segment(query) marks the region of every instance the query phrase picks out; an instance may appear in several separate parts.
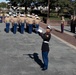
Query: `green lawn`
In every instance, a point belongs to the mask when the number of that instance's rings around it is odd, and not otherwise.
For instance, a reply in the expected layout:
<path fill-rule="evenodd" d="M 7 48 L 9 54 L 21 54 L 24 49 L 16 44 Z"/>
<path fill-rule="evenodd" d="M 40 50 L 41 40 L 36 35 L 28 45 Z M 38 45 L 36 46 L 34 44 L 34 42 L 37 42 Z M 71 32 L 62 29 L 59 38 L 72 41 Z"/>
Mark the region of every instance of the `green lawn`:
<path fill-rule="evenodd" d="M 62 19 L 59 17 L 54 17 L 50 16 L 50 20 L 57 20 L 57 21 Z M 65 18 L 65 20 L 71 20 L 69 18 Z"/>
<path fill-rule="evenodd" d="M 61 17 L 59 17 L 58 18 L 57 13 L 50 13 L 50 20 L 61 20 Z M 65 20 L 69 20 L 69 18 L 65 18 Z"/>

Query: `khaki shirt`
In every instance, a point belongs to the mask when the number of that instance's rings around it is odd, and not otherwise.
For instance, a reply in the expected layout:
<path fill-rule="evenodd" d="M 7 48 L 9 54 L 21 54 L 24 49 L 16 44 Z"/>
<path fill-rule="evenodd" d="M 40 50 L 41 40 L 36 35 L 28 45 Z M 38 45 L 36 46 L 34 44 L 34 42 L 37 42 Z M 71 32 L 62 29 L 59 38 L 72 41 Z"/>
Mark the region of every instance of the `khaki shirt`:
<path fill-rule="evenodd" d="M 25 17 L 20 17 L 20 21 L 21 23 L 25 23 L 25 19 L 26 21 Z"/>
<path fill-rule="evenodd" d="M 65 20 L 61 20 L 61 24 L 65 24 Z"/>
<path fill-rule="evenodd" d="M 32 18 L 28 18 L 28 22 L 29 24 L 33 24 L 35 20 Z"/>
<path fill-rule="evenodd" d="M 19 24 L 20 22 L 20 16 L 17 16 L 17 20 Z"/>
<path fill-rule="evenodd" d="M 39 19 L 35 19 L 35 24 L 39 24 L 41 20 Z"/>
<path fill-rule="evenodd" d="M 26 22 L 27 24 L 28 22 L 28 17 L 25 18 Z"/>
<path fill-rule="evenodd" d="M 13 26 L 14 23 L 18 23 L 18 18 L 16 17 L 12 17 L 12 19 L 11 20 Z"/>
<path fill-rule="evenodd" d="M 5 23 L 10 23 L 10 17 L 6 17 L 5 19 Z"/>
<path fill-rule="evenodd" d="M 35 18 L 35 24 L 39 24 L 41 20 L 40 18 L 36 19 L 38 18 Z"/>
<path fill-rule="evenodd" d="M 13 22 L 13 18 L 15 17 L 11 16 L 10 15 L 10 20 L 12 24 Z"/>
<path fill-rule="evenodd" d="M 0 16 L 3 16 L 1 13 Z"/>
<path fill-rule="evenodd" d="M 30 16 L 34 19 L 35 19 L 35 16 Z"/>
<path fill-rule="evenodd" d="M 18 18 L 16 17 L 14 17 L 13 20 L 14 23 L 18 23 Z"/>

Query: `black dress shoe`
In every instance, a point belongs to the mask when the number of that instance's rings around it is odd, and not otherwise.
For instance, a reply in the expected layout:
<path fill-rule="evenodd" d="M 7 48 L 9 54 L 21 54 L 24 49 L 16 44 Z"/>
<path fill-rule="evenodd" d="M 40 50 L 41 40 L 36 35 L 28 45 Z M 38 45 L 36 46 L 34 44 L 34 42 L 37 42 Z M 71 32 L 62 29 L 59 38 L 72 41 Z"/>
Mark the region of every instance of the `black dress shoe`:
<path fill-rule="evenodd" d="M 42 70 L 43 71 L 44 71 L 48 69 L 44 67 Z"/>
<path fill-rule="evenodd" d="M 44 68 L 44 64 L 41 64 L 41 68 Z"/>

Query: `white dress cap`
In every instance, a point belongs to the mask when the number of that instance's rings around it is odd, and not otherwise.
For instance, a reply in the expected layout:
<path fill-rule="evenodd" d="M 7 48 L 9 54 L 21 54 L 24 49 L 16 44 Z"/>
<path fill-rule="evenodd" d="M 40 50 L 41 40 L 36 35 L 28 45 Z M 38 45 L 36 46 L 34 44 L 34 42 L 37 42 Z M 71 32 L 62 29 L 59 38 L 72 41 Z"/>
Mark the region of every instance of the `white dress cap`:
<path fill-rule="evenodd" d="M 39 19 L 39 17 L 36 17 L 36 19 Z"/>
<path fill-rule="evenodd" d="M 50 25 L 48 25 L 47 28 L 52 29 Z"/>
<path fill-rule="evenodd" d="M 32 15 L 28 14 L 26 15 L 29 17 Z"/>
<path fill-rule="evenodd" d="M 6 14 L 7 17 L 9 17 L 9 14 Z"/>
<path fill-rule="evenodd" d="M 15 17 L 18 15 L 14 14 L 12 15 Z"/>
<path fill-rule="evenodd" d="M 24 14 L 20 14 L 20 16 L 24 17 L 25 15 Z"/>
<path fill-rule="evenodd" d="M 35 17 L 38 17 L 38 15 L 35 15 Z"/>

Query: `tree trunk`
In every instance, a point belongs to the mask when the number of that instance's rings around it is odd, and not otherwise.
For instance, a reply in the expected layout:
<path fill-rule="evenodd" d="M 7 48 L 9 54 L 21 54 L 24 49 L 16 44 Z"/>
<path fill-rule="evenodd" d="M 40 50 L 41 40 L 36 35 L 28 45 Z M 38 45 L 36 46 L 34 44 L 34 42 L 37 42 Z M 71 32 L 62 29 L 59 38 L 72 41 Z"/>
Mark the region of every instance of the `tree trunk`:
<path fill-rule="evenodd" d="M 47 17 L 47 23 L 50 16 L 50 0 L 48 0 L 48 6 Z"/>
<path fill-rule="evenodd" d="M 49 19 L 50 13 L 50 0 L 48 0 L 48 9 L 47 16 Z"/>
<path fill-rule="evenodd" d="M 27 4 L 25 7 L 25 14 L 27 14 Z"/>

